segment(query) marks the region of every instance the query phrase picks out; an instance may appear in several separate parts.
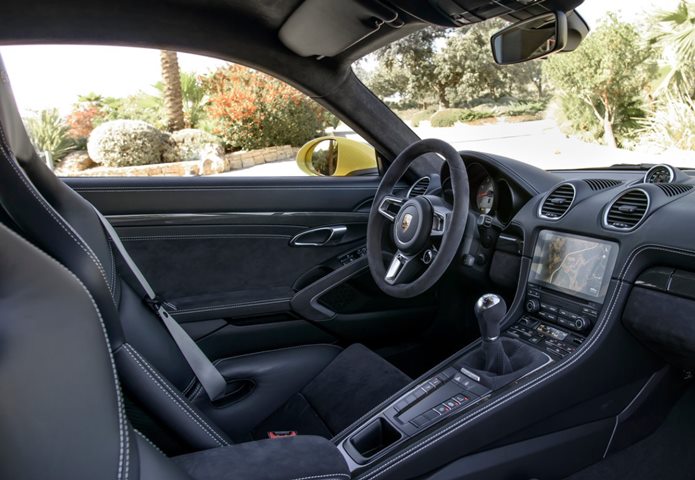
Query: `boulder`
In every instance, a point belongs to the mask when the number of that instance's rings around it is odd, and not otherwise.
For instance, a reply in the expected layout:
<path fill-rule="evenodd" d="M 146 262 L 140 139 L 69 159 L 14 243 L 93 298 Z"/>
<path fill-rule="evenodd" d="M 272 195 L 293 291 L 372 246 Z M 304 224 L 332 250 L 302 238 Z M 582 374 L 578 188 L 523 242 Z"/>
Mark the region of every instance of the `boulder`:
<path fill-rule="evenodd" d="M 184 129 L 172 133 L 171 137 L 175 145 L 176 151 L 176 155 L 179 161 L 194 161 L 201 160 L 206 156 L 213 154 L 218 157 L 224 156 L 224 148 L 220 139 L 214 135 L 202 130 L 196 129 Z"/>
<path fill-rule="evenodd" d="M 90 157 L 87 151 L 83 150 L 70 152 L 62 159 L 56 169 L 56 173 L 60 175 L 63 174 L 68 174 L 74 172 L 79 172 L 93 167 L 97 165 Z"/>

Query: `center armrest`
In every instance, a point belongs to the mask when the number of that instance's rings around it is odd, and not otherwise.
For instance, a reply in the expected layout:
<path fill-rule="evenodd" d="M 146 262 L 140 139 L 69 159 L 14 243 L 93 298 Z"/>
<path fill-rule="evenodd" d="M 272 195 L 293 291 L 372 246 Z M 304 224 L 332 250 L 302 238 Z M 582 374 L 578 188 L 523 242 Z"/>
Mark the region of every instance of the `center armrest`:
<path fill-rule="evenodd" d="M 350 478 L 348 466 L 336 446 L 331 442 L 321 437 L 309 436 L 298 436 L 250 442 L 202 451 L 171 458 L 174 462 L 196 480 L 287 480 L 303 478 L 321 478 L 321 480 L 345 480 Z"/>

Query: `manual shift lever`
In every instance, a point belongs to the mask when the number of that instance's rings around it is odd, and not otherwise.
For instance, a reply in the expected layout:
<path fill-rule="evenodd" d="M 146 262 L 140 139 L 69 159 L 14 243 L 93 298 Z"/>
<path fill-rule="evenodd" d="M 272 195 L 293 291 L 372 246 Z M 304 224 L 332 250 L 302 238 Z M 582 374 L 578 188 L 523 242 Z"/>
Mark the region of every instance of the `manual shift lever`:
<path fill-rule="evenodd" d="M 483 341 L 493 341 L 497 340 L 500 334 L 500 323 L 507 311 L 506 303 L 502 298 L 495 294 L 485 294 L 475 303 L 475 313 Z"/>
<path fill-rule="evenodd" d="M 499 375 L 511 372 L 512 368 L 510 360 L 499 339 L 500 335 L 500 323 L 506 314 L 507 310 L 505 301 L 499 296 L 495 294 L 485 294 L 476 302 L 474 311 L 478 322 L 482 340 L 482 348 L 485 360 L 485 370 L 491 373 Z"/>

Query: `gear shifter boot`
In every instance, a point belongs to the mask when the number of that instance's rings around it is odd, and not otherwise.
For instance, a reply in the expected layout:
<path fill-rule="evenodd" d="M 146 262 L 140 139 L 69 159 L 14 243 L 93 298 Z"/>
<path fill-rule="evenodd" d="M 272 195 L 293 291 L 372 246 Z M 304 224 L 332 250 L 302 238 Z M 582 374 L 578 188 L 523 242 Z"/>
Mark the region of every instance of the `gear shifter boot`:
<path fill-rule="evenodd" d="M 484 366 L 483 370 L 490 373 L 498 375 L 503 375 L 513 372 L 512 364 L 508 355 L 504 348 L 501 340 L 498 339 L 494 341 L 483 341 L 481 348 L 483 349 L 484 362 Z"/>
<path fill-rule="evenodd" d="M 492 390 L 496 390 L 542 366 L 550 360 L 545 353 L 518 340 L 501 336 L 496 342 L 482 342 L 481 346 L 468 353 L 457 362 L 457 366 L 462 367 L 480 378 L 480 382 Z"/>

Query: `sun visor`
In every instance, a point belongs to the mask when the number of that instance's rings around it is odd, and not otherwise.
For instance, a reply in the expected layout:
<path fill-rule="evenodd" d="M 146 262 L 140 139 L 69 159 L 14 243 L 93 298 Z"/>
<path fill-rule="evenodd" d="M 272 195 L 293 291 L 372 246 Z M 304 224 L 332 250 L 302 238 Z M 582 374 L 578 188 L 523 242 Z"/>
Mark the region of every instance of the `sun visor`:
<path fill-rule="evenodd" d="M 18 111 L 16 103 L 12 91 L 8 74 L 6 70 L 1 55 L 0 58 L 0 122 L 5 139 L 15 156 L 19 160 L 30 160 L 35 154 L 35 150 L 30 140 Z"/>
<path fill-rule="evenodd" d="M 402 25 L 396 11 L 376 1 L 358 0 L 305 0 L 287 19 L 279 31 L 279 37 L 285 46 L 300 56 L 334 57 L 376 32 L 381 28 L 396 28 Z"/>

